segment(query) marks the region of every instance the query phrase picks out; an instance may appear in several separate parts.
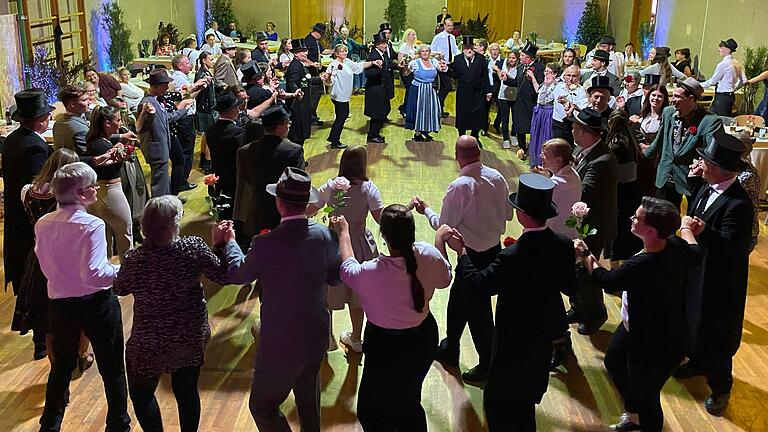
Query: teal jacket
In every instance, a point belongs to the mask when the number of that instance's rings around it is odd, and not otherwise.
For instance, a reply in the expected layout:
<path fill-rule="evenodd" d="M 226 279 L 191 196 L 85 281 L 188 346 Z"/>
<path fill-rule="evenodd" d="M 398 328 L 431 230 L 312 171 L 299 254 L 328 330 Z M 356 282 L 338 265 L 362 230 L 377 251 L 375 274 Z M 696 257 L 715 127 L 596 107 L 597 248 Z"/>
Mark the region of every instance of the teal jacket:
<path fill-rule="evenodd" d="M 690 123 L 683 131 L 684 135 L 681 146 L 676 153 L 673 148 L 673 135 L 674 123 L 678 114 L 674 107 L 668 106 L 663 110 L 659 130 L 653 142 L 643 153 L 645 157 L 651 157 L 660 152 L 660 158 L 657 170 L 655 185 L 659 189 L 665 185 L 671 174 L 677 192 L 691 197 L 692 192 L 687 180 L 690 165 L 697 156 L 696 148 L 705 148 L 710 141 L 715 130 L 722 127 L 722 123 L 718 116 L 700 107 L 693 112 Z M 691 128 L 695 128 L 695 132 L 691 133 Z"/>

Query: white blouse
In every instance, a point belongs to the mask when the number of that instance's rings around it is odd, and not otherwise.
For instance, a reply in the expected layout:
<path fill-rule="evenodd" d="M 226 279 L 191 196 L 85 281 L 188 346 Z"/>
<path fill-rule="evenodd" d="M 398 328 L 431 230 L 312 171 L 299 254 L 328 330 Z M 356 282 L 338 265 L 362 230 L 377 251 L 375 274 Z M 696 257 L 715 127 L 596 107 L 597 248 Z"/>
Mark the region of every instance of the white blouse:
<path fill-rule="evenodd" d="M 364 72 L 364 62 L 355 62 L 348 58 L 342 63 L 335 59 L 331 62 L 325 71 L 331 74 L 331 89 L 330 93 L 331 99 L 340 102 L 348 102 L 351 98 L 353 90 L 354 75 Z"/>

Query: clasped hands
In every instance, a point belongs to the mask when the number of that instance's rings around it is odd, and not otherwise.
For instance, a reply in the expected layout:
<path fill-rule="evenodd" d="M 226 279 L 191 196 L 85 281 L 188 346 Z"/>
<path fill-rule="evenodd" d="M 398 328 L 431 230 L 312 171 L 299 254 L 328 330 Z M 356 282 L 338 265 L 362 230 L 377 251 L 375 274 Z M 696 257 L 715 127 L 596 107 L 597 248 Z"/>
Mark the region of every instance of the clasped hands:
<path fill-rule="evenodd" d="M 214 246 L 222 246 L 230 241 L 235 240 L 235 234 L 233 221 L 229 220 L 223 220 L 212 226 L 211 232 L 212 240 Z"/>
<path fill-rule="evenodd" d="M 698 236 L 705 229 L 706 223 L 698 217 L 685 216 L 682 218 L 680 230 L 689 229 L 694 236 Z"/>

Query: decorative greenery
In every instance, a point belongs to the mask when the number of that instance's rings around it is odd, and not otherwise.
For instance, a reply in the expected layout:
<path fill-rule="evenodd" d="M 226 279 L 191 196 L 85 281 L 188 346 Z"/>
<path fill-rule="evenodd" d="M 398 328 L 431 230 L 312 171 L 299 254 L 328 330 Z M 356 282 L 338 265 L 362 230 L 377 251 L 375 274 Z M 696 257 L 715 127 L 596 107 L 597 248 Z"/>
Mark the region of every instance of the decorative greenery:
<path fill-rule="evenodd" d="M 591 50 L 599 41 L 601 37 L 605 34 L 606 30 L 604 19 L 605 15 L 601 9 L 599 0 L 589 0 L 585 7 L 583 14 L 579 22 L 576 36 L 576 40 L 581 44 L 585 45 Z"/>
<path fill-rule="evenodd" d="M 768 47 L 764 46 L 760 46 L 756 48 L 748 47 L 744 48 L 744 58 L 742 66 L 747 77 L 754 77 L 763 72 L 768 64 Z M 744 98 L 738 111 L 742 114 L 750 114 L 754 113 L 757 93 L 759 88 L 759 84 L 745 86 L 744 91 Z"/>
<path fill-rule="evenodd" d="M 43 47 L 39 46 L 34 49 L 31 65 L 24 65 L 24 73 L 28 80 L 31 87 L 43 89 L 47 95 L 48 103 L 53 104 L 57 99 L 57 95 L 59 87 L 58 83 L 61 77 L 61 71 L 52 64 L 52 59 L 48 60 L 48 50 Z"/>
<path fill-rule="evenodd" d="M 88 67 L 93 66 L 94 62 L 93 52 L 86 59 L 82 59 L 78 62 L 72 63 L 68 61 L 64 61 L 61 68 L 59 69 L 60 75 L 58 82 L 59 87 L 62 87 L 66 85 L 70 85 L 82 81 L 84 70 Z"/>
<path fill-rule="evenodd" d="M 465 20 L 462 16 L 462 34 L 471 35 L 476 39 L 484 38 L 488 41 L 496 41 L 496 34 L 494 30 L 489 27 L 488 22 L 489 16 L 487 13 L 482 19 L 478 13 L 476 19 L 469 19 Z"/>
<path fill-rule="evenodd" d="M 639 28 L 637 34 L 638 40 L 640 47 L 640 52 L 642 56 L 642 59 L 647 59 L 649 55 L 654 46 L 654 36 L 655 30 L 653 24 L 649 21 L 642 23 Z"/>
<path fill-rule="evenodd" d="M 158 44 L 163 35 L 169 35 L 170 43 L 179 47 L 181 40 L 178 27 L 172 23 L 164 24 L 162 21 L 158 26 L 157 40 Z"/>
<path fill-rule="evenodd" d="M 537 43 L 538 37 L 538 33 L 535 31 L 531 31 L 529 34 L 529 41 L 536 45 Z"/>
<path fill-rule="evenodd" d="M 120 66 L 125 66 L 131 62 L 134 58 L 130 43 L 131 31 L 125 21 L 123 11 L 118 2 L 110 2 L 102 4 L 101 13 L 101 26 L 109 35 L 109 39 L 108 54 L 111 67 L 115 69 Z"/>
<path fill-rule="evenodd" d="M 392 28 L 392 34 L 393 36 L 402 34 L 406 28 L 407 23 L 406 12 L 407 7 L 406 4 L 406 0 L 388 0 L 388 5 L 384 13 L 384 17 L 389 23 Z"/>
<path fill-rule="evenodd" d="M 231 0 L 210 0 L 210 18 L 206 24 L 210 26 L 211 21 L 216 21 L 222 29 L 227 27 L 230 22 L 234 22 L 237 28 L 239 28 L 239 23 L 233 10 Z"/>

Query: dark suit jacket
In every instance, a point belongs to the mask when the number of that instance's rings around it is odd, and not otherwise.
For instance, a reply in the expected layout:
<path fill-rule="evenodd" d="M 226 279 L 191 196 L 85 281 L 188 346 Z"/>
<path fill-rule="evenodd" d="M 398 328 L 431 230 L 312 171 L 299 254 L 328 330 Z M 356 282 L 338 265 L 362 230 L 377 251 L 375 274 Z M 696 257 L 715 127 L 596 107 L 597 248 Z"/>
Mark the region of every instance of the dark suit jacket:
<path fill-rule="evenodd" d="M 151 104 L 155 109 L 155 114 L 147 116 L 147 119 L 137 131 L 140 139 L 140 147 L 147 163 L 151 165 L 165 163 L 169 161 L 171 137 L 169 123 L 178 120 L 187 115 L 187 109 L 181 109 L 168 113 L 162 104 L 158 102 L 157 97 L 148 95 L 143 98 L 140 104 Z"/>
<path fill-rule="evenodd" d="M 471 281 L 471 286 L 489 290 L 491 294 L 498 294 L 496 313 L 496 335 L 490 377 L 503 380 L 503 385 L 511 385 L 516 393 L 526 395 L 538 402 L 547 389 L 552 341 L 561 336 L 568 326 L 561 294 L 572 295 L 576 288 L 575 267 L 573 241 L 548 229 L 541 231 L 524 232 L 515 244 L 503 249 L 489 266 L 479 271 L 466 254 L 459 259 L 456 277 Z"/>
<path fill-rule="evenodd" d="M 474 55 L 471 66 L 467 66 L 467 61 L 463 53 L 454 58 L 453 62 L 449 66 L 448 75 L 457 80 L 456 95 L 456 119 L 455 126 L 460 132 L 466 130 L 485 129 L 487 121 L 485 109 L 486 103 L 486 95 L 492 93 L 492 89 L 487 72 L 487 62 L 484 56 Z"/>
<path fill-rule="evenodd" d="M 533 110 L 537 102 L 538 95 L 533 86 L 532 81 L 526 76 L 526 70 L 532 67 L 534 70 L 534 75 L 538 83 L 543 83 L 545 66 L 539 61 L 535 60 L 531 65 L 527 66 L 523 65 L 518 65 L 515 78 L 509 78 L 505 81 L 505 85 L 517 88 L 517 98 L 514 105 L 513 112 L 513 116 L 514 130 L 515 134 L 530 133 Z"/>
<path fill-rule="evenodd" d="M 283 362 L 319 361 L 326 351 L 328 343 L 329 315 L 327 304 L 327 286 L 339 283 L 340 260 L 337 235 L 327 227 L 307 219 L 290 220 L 280 223 L 278 218 L 278 223 L 271 232 L 254 237 L 245 257 L 235 241 L 228 243 L 225 248 L 229 283 L 246 283 L 258 279 L 262 286 L 260 315 L 262 324 L 256 362 L 258 367 L 281 367 Z"/>
<path fill-rule="evenodd" d="M 621 79 L 620 79 L 615 75 L 610 72 L 606 72 L 605 76 L 609 78 L 609 85 L 613 88 L 614 96 L 617 96 L 621 93 L 622 87 Z M 588 88 L 590 84 L 592 75 L 594 74 L 594 71 L 590 71 L 585 73 L 582 77 L 582 85 Z"/>
<path fill-rule="evenodd" d="M 306 87 L 302 87 L 302 83 L 309 71 L 298 58 L 294 58 L 289 65 L 285 73 L 286 92 L 293 93 L 300 88 L 304 94 L 301 100 L 294 98 L 288 99 L 287 106 L 291 113 L 291 117 L 292 123 L 289 136 L 291 140 L 301 143 L 310 137 L 311 129 L 311 102 L 312 98 L 311 93 L 311 87 L 308 80 L 306 82 Z"/>
<path fill-rule="evenodd" d="M 251 54 L 252 56 L 252 60 L 259 63 L 270 63 L 271 59 L 268 53 L 264 53 L 262 50 L 257 47 L 252 50 Z"/>
<path fill-rule="evenodd" d="M 310 32 L 304 40 L 308 50 L 307 59 L 313 62 L 320 62 L 320 56 L 323 48 L 318 39 L 314 38 Z M 320 71 L 316 68 L 310 66 L 309 71 L 313 76 L 319 75 Z"/>
<path fill-rule="evenodd" d="M 594 147 L 575 168 L 582 181 L 582 200 L 590 207 L 590 211 L 583 222 L 597 229 L 597 234 L 586 238 L 589 248 L 598 256 L 603 249 L 606 243 L 615 238 L 617 226 L 617 161 L 605 143 L 601 141 L 594 145 Z M 581 147 L 577 146 L 574 151 L 574 155 L 581 151 Z"/>
<path fill-rule="evenodd" d="M 674 121 L 676 116 L 676 109 L 672 106 L 668 106 L 663 110 L 659 129 L 654 140 L 643 153 L 647 158 L 653 156 L 660 151 L 660 157 L 658 165 L 655 184 L 657 188 L 663 187 L 671 175 L 678 193 L 691 196 L 693 192 L 688 182 L 689 167 L 694 158 L 698 157 L 697 148 L 705 148 L 712 139 L 715 131 L 722 126 L 722 121 L 715 115 L 702 108 L 697 109 L 692 115 L 689 128 L 693 126 L 697 128 L 695 134 L 686 133 L 681 146 L 678 151 L 674 151 L 673 138 Z"/>
<path fill-rule="evenodd" d="M 277 181 L 286 167 L 305 168 L 304 152 L 302 147 L 286 139 L 282 139 L 274 135 L 265 135 L 262 139 L 245 145 L 237 151 L 237 183 L 234 207 L 234 219 L 242 221 L 244 234 L 250 236 L 257 234 L 263 229 L 272 229 L 280 223 L 280 217 L 275 204 L 275 197 L 266 192 L 266 186 Z"/>
<path fill-rule="evenodd" d="M 23 186 L 31 182 L 40 171 L 45 162 L 54 150 L 39 136 L 35 132 L 20 126 L 7 137 L 2 152 L 2 170 L 4 185 L 4 244 L 3 253 L 4 261 L 5 287 L 11 281 L 14 291 L 19 289 L 23 274 L 25 260 L 34 243 L 34 236 L 33 227 L 27 215 L 20 197 Z"/>
<path fill-rule="evenodd" d="M 374 66 L 365 69 L 364 73 L 367 79 L 365 86 L 365 107 L 364 114 L 369 117 L 375 119 L 383 119 L 388 116 L 390 109 L 390 101 L 394 96 L 394 88 L 392 70 L 395 66 L 391 57 L 385 57 L 380 54 L 378 50 L 374 48 L 371 51 L 366 61 L 382 60 L 383 63 L 381 68 Z"/>
<path fill-rule="evenodd" d="M 687 298 L 688 319 L 693 352 L 706 357 L 714 353 L 722 355 L 734 355 L 738 348 L 741 338 L 747 289 L 749 262 L 749 248 L 753 218 L 755 210 L 747 193 L 737 180 L 716 199 L 703 214 L 696 213 L 707 187 L 701 187 L 688 209 L 688 215 L 699 216 L 705 223 L 705 229 L 696 238 L 704 254 L 701 267 L 696 273 L 698 277 L 689 287 Z"/>
<path fill-rule="evenodd" d="M 220 119 L 209 127 L 205 134 L 206 141 L 211 153 L 212 170 L 220 178 L 217 184 L 220 192 L 234 199 L 236 186 L 236 157 L 238 149 L 243 145 L 244 129 L 237 125 L 232 121 L 224 119 Z"/>

